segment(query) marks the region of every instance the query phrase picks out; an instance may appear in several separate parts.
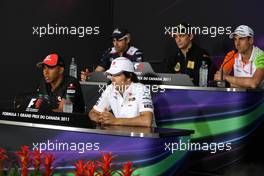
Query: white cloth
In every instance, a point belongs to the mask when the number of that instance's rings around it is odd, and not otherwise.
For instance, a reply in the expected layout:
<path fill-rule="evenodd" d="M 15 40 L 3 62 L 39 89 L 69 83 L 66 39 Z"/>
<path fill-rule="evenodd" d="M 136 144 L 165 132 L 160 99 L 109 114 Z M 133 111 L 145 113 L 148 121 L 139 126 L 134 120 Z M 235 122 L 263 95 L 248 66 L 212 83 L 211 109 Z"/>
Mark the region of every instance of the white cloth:
<path fill-rule="evenodd" d="M 116 90 L 114 85 L 112 84 L 108 86 L 107 87 L 93 108 L 97 111 L 102 112 L 106 110 L 107 111 L 112 110 L 113 113 L 116 118 L 132 118 L 138 116 L 140 112 L 149 111 L 153 113 L 153 105 L 149 89 L 147 87 L 140 83 L 131 83 L 128 88 L 124 91 L 123 96 Z"/>

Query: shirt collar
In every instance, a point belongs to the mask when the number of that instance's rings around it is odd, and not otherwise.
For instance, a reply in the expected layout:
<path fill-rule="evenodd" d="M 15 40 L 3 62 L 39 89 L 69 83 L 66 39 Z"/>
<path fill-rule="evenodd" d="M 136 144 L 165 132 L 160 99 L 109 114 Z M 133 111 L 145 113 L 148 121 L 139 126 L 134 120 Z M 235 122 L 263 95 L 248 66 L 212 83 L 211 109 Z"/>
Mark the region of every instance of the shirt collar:
<path fill-rule="evenodd" d="M 255 56 L 255 52 L 256 48 L 254 45 L 250 56 L 249 62 L 253 61 L 253 60 Z M 238 53 L 237 59 L 242 62 L 242 57 L 240 53 Z"/>

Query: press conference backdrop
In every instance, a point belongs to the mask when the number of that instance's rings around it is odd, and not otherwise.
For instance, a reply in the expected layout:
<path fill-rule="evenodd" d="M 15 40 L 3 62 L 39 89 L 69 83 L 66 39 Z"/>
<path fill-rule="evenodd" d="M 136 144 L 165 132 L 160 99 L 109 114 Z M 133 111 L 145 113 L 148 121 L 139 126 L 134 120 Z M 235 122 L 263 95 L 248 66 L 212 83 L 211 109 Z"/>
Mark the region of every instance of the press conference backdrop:
<path fill-rule="evenodd" d="M 35 67 L 36 63 L 44 59 L 49 53 L 56 52 L 60 54 L 65 58 L 66 64 L 69 64 L 71 57 L 75 57 L 80 70 L 87 66 L 91 69 L 96 63 L 97 59 L 101 56 L 103 52 L 111 43 L 109 37 L 112 30 L 113 18 L 112 9 L 112 0 L 57 0 L 50 0 L 36 1 L 32 0 L 22 1 L 17 0 L 13 1 L 5 0 L 1 0 L 0 4 L 1 32 L 1 59 L 0 80 L 1 84 L 0 103 L 1 106 L 12 105 L 12 97 L 21 92 L 29 92 L 34 89 L 41 75 L 41 71 Z"/>
<path fill-rule="evenodd" d="M 0 98 L 0 106 L 12 106 L 12 100 L 15 95 L 22 92 L 30 92 L 35 88 L 36 84 L 41 76 L 41 70 L 36 69 L 35 64 L 44 58 L 48 53 L 56 52 L 64 56 L 67 64 L 69 64 L 71 57 L 75 57 L 79 66 L 79 70 L 87 66 L 90 70 L 94 67 L 105 49 L 111 45 L 109 37 L 114 26 L 121 26 L 129 29 L 133 38 L 132 42 L 144 52 L 145 60 L 151 62 L 156 72 L 161 72 L 164 68 L 155 66 L 161 63 L 168 54 L 173 53 L 176 46 L 174 41 L 169 37 L 168 32 L 179 23 L 184 21 L 189 23 L 193 26 L 203 29 L 200 35 L 196 35 L 196 42 L 209 51 L 213 58 L 225 56 L 223 55 L 233 47 L 232 41 L 228 38 L 228 33 L 240 24 L 246 24 L 252 27 L 256 34 L 255 40 L 258 46 L 264 49 L 264 26 L 259 16 L 264 3 L 256 0 L 249 1 L 243 0 L 235 0 L 231 1 L 225 0 L 220 1 L 200 0 L 157 0 L 153 1 L 145 0 L 78 0 L 80 1 L 69 0 L 17 1 L 1 0 L 0 5 L 0 14 L 1 26 L 0 30 L 1 42 L 1 60 L 0 79 L 1 85 Z M 63 30 L 63 33 L 59 29 Z"/>

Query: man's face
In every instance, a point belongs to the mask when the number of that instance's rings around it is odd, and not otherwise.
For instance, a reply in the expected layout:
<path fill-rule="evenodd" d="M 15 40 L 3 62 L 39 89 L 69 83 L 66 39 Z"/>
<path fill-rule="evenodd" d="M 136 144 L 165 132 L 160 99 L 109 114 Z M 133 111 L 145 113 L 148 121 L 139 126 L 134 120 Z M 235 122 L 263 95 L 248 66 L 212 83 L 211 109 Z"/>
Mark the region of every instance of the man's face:
<path fill-rule="evenodd" d="M 176 34 L 175 37 L 175 41 L 179 49 L 187 49 L 190 45 L 192 41 L 193 37 L 193 35 L 189 34 Z"/>
<path fill-rule="evenodd" d="M 128 82 L 128 80 L 123 73 L 119 73 L 121 74 L 113 75 L 111 76 L 111 80 L 113 85 L 114 85 L 116 90 L 120 91 L 124 90 L 122 91 L 126 90 L 126 86 Z"/>
<path fill-rule="evenodd" d="M 128 47 L 129 43 L 129 39 L 127 38 L 123 38 L 125 39 L 118 40 L 114 38 L 112 41 L 113 45 L 117 52 L 123 52 L 121 53 L 125 52 Z"/>
<path fill-rule="evenodd" d="M 234 38 L 234 43 L 235 47 L 238 51 L 238 52 L 242 54 L 247 52 L 252 48 L 253 44 L 253 38 L 251 37 L 240 37 L 237 35 L 235 35 Z"/>
<path fill-rule="evenodd" d="M 64 69 L 61 67 L 57 66 L 53 67 L 49 67 L 45 65 L 43 67 L 43 75 L 46 82 L 47 83 L 52 83 L 56 82 L 61 75 L 62 75 L 63 71 L 60 69 Z"/>

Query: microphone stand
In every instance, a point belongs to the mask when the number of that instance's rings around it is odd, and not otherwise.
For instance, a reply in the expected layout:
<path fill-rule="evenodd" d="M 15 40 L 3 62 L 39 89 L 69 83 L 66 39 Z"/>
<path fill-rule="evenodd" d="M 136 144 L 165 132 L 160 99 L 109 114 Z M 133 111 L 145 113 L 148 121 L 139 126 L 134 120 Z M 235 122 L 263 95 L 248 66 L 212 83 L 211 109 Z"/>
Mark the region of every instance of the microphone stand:
<path fill-rule="evenodd" d="M 233 56 L 238 52 L 235 50 L 231 57 L 225 62 L 223 63 L 220 69 L 220 75 L 221 73 L 220 79 L 221 80 L 216 82 L 217 87 L 224 88 L 225 88 L 227 83 L 224 79 L 224 74 L 223 69 L 226 64 L 231 60 L 235 57 Z"/>
<path fill-rule="evenodd" d="M 217 87 L 224 88 L 226 87 L 226 82 L 223 77 L 224 77 L 223 73 L 224 75 L 223 71 L 223 68 L 221 68 L 220 71 L 221 76 L 220 79 L 221 77 L 220 81 L 217 81 Z"/>

